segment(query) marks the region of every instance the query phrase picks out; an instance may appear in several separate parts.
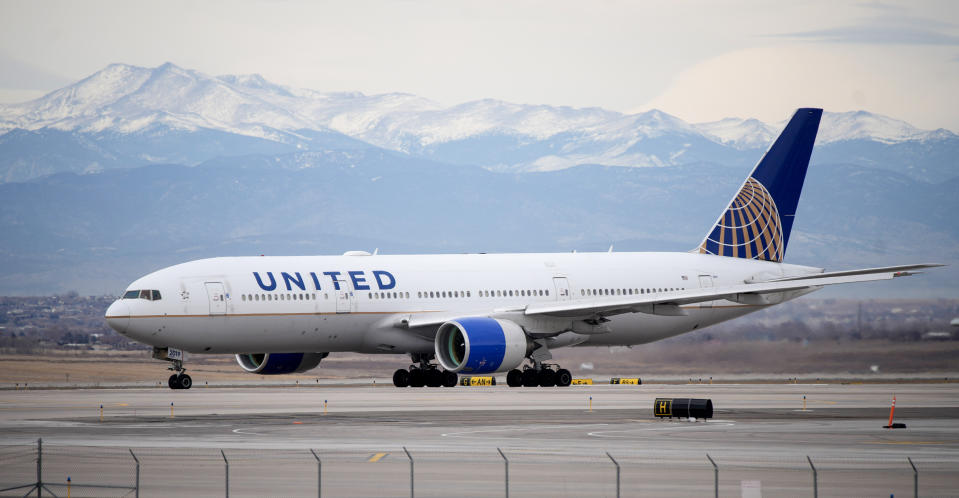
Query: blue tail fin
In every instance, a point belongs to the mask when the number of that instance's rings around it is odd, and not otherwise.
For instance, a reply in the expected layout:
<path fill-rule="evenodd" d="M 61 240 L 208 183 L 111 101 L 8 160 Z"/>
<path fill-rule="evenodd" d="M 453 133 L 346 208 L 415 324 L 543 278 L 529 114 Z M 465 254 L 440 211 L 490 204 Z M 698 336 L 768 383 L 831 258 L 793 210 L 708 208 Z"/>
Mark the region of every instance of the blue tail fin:
<path fill-rule="evenodd" d="M 775 142 L 768 150 L 699 247 L 697 252 L 733 257 L 782 262 L 792 226 L 802 187 L 822 114 L 822 109 L 802 108 L 797 110 Z"/>

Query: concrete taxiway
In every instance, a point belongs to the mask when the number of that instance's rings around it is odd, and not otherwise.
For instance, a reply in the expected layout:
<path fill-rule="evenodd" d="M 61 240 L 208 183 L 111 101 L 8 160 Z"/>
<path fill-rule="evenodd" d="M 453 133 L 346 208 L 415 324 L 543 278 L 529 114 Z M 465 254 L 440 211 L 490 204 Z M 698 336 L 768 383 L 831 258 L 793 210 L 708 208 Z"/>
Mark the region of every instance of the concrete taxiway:
<path fill-rule="evenodd" d="M 319 462 L 323 467 L 325 496 L 409 495 L 409 462 L 404 446 L 415 460 L 416 495 L 442 495 L 453 488 L 468 496 L 502 496 L 505 492 L 505 463 L 496 448 L 510 461 L 510 491 L 517 496 L 615 496 L 615 465 L 606 452 L 620 465 L 623 496 L 652 492 L 698 496 L 712 491 L 714 472 L 706 453 L 719 465 L 721 493 L 736 494 L 758 484 L 766 494 L 811 494 L 812 479 L 807 454 L 817 467 L 817 482 L 824 495 L 911 494 L 914 475 L 907 456 L 919 467 L 925 492 L 938 495 L 959 494 L 959 383 L 923 384 L 781 384 L 603 385 L 545 388 L 472 387 L 403 389 L 365 386 L 266 388 L 125 389 L 0 391 L 0 461 L 17 463 L 0 468 L 0 489 L 31 476 L 30 452 L 38 437 L 43 439 L 52 481 L 68 472 L 87 480 L 131 482 L 131 449 L 144 461 L 141 473 L 143 495 L 222 495 L 229 460 L 232 495 L 311 495 L 316 492 Z M 713 399 L 716 416 L 710 421 L 658 420 L 652 416 L 653 400 L 659 397 L 702 397 Z M 893 395 L 897 400 L 896 421 L 906 423 L 907 429 L 885 430 Z"/>

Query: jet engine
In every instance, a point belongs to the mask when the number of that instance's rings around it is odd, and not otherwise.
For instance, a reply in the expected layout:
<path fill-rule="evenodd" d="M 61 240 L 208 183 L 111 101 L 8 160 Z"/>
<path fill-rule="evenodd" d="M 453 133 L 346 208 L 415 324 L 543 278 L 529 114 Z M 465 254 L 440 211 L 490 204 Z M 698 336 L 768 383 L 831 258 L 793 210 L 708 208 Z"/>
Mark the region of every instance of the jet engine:
<path fill-rule="evenodd" d="M 247 372 L 263 375 L 271 375 L 297 373 L 301 373 L 317 367 L 321 360 L 326 357 L 329 353 L 262 353 L 258 354 L 236 354 L 237 363 Z"/>
<path fill-rule="evenodd" d="M 436 357 L 444 369 L 456 373 L 482 374 L 508 371 L 519 366 L 532 349 L 533 344 L 520 326 L 510 321 L 484 317 L 469 317 L 449 321 L 441 325 L 435 337 L 435 349 Z"/>

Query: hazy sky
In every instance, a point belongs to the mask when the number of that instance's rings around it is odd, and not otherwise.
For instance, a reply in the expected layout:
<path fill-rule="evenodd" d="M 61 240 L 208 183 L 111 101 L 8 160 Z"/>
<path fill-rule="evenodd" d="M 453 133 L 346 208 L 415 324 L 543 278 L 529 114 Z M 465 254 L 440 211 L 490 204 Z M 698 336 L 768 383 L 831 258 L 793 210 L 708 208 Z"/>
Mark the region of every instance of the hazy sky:
<path fill-rule="evenodd" d="M 784 119 L 797 106 L 820 106 L 832 111 L 864 109 L 903 119 L 923 128 L 945 127 L 959 133 L 959 2 L 781 2 L 759 1 L 704 2 L 582 1 L 404 1 L 96 2 L 0 1 L 0 102 L 23 101 L 93 73 L 112 61 L 152 67 L 167 61 L 209 74 L 259 73 L 275 82 L 325 91 L 410 92 L 450 105 L 480 98 L 495 98 L 521 103 L 602 107 L 627 112 L 658 108 L 694 123 L 735 115 L 773 121 Z"/>

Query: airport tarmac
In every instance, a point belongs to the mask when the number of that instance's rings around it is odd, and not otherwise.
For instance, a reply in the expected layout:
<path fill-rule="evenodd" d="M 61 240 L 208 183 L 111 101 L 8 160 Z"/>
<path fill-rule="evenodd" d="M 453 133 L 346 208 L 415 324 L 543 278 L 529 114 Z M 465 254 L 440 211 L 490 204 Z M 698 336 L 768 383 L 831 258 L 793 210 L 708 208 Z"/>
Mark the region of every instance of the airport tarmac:
<path fill-rule="evenodd" d="M 416 463 L 416 495 L 441 495 L 464 485 L 463 496 L 502 496 L 505 491 L 504 463 L 496 448 L 511 460 L 510 492 L 516 496 L 615 496 L 615 468 L 607 452 L 621 465 L 624 497 L 653 491 L 673 495 L 700 495 L 712 491 L 713 470 L 706 453 L 719 465 L 721 494 L 736 494 L 757 482 L 767 495 L 811 494 L 812 479 L 806 455 L 817 465 L 822 495 L 911 494 L 913 472 L 906 459 L 910 457 L 921 471 L 923 490 L 936 496 L 959 494 L 959 384 L 770 384 L 602 385 L 549 388 L 468 387 L 404 389 L 382 386 L 356 386 L 279 388 L 107 389 L 0 391 L 0 455 L 24 455 L 42 437 L 52 473 L 85 472 L 96 479 L 131 481 L 129 448 L 144 460 L 143 495 L 218 495 L 223 493 L 225 473 L 222 455 L 233 459 L 231 495 L 314 495 L 317 472 L 311 449 L 324 461 L 325 496 L 401 496 L 409 494 L 409 462 L 402 448 L 406 446 Z M 711 398 L 716 416 L 708 421 L 654 419 L 651 410 L 657 397 Z M 34 471 L 21 457 L 17 466 L 0 466 L 0 489 Z M 893 395 L 897 402 L 896 421 L 906 423 L 907 429 L 885 430 Z"/>

